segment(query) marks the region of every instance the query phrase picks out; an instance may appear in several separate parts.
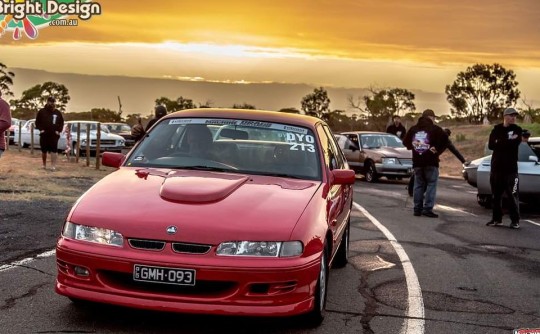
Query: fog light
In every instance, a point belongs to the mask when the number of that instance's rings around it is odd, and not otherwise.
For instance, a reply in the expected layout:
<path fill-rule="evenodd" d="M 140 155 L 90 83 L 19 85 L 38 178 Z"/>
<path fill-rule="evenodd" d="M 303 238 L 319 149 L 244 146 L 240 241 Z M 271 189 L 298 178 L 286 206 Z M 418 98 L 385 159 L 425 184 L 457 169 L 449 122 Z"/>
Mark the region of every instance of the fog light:
<path fill-rule="evenodd" d="M 75 266 L 74 269 L 74 271 L 77 276 L 88 277 L 90 274 L 88 269 L 83 267 Z"/>

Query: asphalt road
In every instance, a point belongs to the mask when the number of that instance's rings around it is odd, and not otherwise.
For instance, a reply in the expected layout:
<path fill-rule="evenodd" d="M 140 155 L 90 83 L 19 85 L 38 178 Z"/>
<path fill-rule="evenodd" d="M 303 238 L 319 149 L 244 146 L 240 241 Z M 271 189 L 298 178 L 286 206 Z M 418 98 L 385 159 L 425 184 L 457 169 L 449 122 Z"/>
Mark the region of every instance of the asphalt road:
<path fill-rule="evenodd" d="M 296 318 L 285 319 L 199 316 L 159 313 L 99 305 L 76 306 L 66 298 L 56 295 L 53 290 L 56 271 L 54 254 L 45 252 L 53 249 L 61 220 L 67 208 L 46 204 L 43 213 L 51 216 L 48 224 L 40 224 L 37 233 L 32 223 L 13 225 L 15 217 L 24 221 L 26 213 L 13 213 L 2 221 L 1 238 L 9 231 L 10 239 L 0 258 L 0 301 L 1 333 L 291 333 L 511 333 L 514 328 L 540 328 L 540 243 L 540 214 L 540 208 L 522 206 L 523 221 L 520 231 L 504 227 L 485 227 L 491 212 L 476 205 L 474 189 L 461 180 L 440 180 L 436 210 L 440 215 L 439 219 L 412 216 L 412 202 L 405 192 L 405 181 L 382 181 L 373 185 L 358 180 L 355 186 L 355 201 L 365 209 L 368 216 L 355 209 L 352 222 L 350 263 L 344 268 L 331 271 L 327 317 L 320 327 L 313 329 L 303 327 Z M 411 273 L 403 268 L 411 268 L 421 291 L 413 293 Z M 419 304 L 411 306 L 411 300 L 421 301 L 422 313 L 410 313 L 418 310 Z M 395 249 L 402 249 L 410 260 L 405 262 Z M 404 327 L 410 320 L 421 327 Z M 411 314 L 424 314 L 419 318 L 411 318 Z M 395 241 L 388 241 L 389 234 L 395 237 Z M 379 223 L 387 233 L 380 232 Z M 29 260 L 14 263 L 24 257 Z M 32 215 L 39 215 L 36 207 Z M 38 235 L 30 239 L 26 235 Z"/>

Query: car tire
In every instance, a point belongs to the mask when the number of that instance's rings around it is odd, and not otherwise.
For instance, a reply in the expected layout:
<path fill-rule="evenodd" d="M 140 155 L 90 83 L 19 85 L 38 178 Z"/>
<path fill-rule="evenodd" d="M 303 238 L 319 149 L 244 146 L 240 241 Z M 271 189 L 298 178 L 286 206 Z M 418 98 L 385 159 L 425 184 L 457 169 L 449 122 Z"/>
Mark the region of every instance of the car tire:
<path fill-rule="evenodd" d="M 305 315 L 304 322 L 307 326 L 312 327 L 316 327 L 320 325 L 324 319 L 326 312 L 326 303 L 328 287 L 328 278 L 329 274 L 328 259 L 328 247 L 329 246 L 325 245 L 321 256 L 319 273 L 315 291 L 315 298 L 313 310 L 312 310 L 307 314 Z"/>
<path fill-rule="evenodd" d="M 348 258 L 350 241 L 350 218 L 346 227 L 341 239 L 340 245 L 335 256 L 333 263 L 333 267 L 337 268 L 341 268 L 345 267 L 348 262 Z"/>
<path fill-rule="evenodd" d="M 478 204 L 483 207 L 489 209 L 492 207 L 492 195 L 478 194 L 477 197 Z"/>
<path fill-rule="evenodd" d="M 378 180 L 378 176 L 376 171 L 375 166 L 372 162 L 368 162 L 365 171 L 365 180 L 369 183 L 373 183 L 377 181 Z"/>

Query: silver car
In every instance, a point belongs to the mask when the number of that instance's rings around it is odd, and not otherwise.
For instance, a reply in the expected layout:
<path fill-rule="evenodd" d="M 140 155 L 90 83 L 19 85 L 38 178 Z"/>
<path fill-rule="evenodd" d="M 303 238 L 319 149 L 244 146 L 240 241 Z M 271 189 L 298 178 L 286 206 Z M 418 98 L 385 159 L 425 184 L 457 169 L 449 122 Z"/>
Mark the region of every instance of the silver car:
<path fill-rule="evenodd" d="M 540 137 L 534 137 L 529 139 L 529 144 L 523 143 L 519 146 L 518 160 L 519 188 L 519 195 L 520 201 L 529 202 L 540 201 L 540 168 L 538 147 L 540 147 Z M 490 181 L 491 155 L 479 159 L 473 160 L 469 165 L 464 167 L 462 173 L 467 182 L 478 189 L 477 198 L 480 205 L 487 208 L 491 207 L 492 199 Z"/>

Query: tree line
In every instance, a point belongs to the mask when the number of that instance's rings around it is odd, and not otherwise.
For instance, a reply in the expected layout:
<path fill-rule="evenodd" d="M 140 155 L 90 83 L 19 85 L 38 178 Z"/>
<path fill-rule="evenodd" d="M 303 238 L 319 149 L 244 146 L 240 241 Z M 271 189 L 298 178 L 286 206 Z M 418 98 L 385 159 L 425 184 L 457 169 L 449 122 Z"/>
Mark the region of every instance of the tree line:
<path fill-rule="evenodd" d="M 401 88 L 385 88 L 369 87 L 367 96 L 348 96 L 348 104 L 356 112 L 349 116 L 342 110 L 332 110 L 326 88 L 320 87 L 301 98 L 301 110 L 290 107 L 277 110 L 281 112 L 304 114 L 320 118 L 327 122 L 334 131 L 355 130 L 384 130 L 391 116 L 399 115 L 406 121 L 414 122 L 419 115 L 414 102 L 415 96 L 411 91 Z M 486 119 L 492 121 L 501 118 L 502 112 L 506 107 L 515 106 L 521 95 L 515 73 L 497 63 L 489 65 L 485 64 L 476 64 L 457 74 L 455 81 L 445 87 L 446 98 L 451 107 L 449 115 L 444 115 L 443 119 L 472 124 L 479 124 Z M 19 98 L 10 100 L 13 117 L 30 120 L 45 103 L 48 97 L 54 97 L 57 102 L 57 108 L 64 113 L 70 100 L 68 87 L 60 83 L 46 82 L 31 87 L 24 91 Z M 121 107 L 118 111 L 102 108 L 95 108 L 82 112 L 70 112 L 65 114 L 66 120 L 94 120 L 104 122 L 125 122 L 133 126 L 140 116 L 146 121 L 152 117 L 139 114 L 122 115 Z M 182 96 L 172 99 L 163 96 L 155 99 L 155 105 L 164 105 L 169 112 L 195 108 L 210 108 L 214 103 L 210 100 L 203 103 L 195 103 L 192 99 Z M 0 89 L 5 96 L 14 96 L 11 89 L 16 75 L 0 62 Z M 528 101 L 522 99 L 521 117 L 533 122 L 540 122 L 540 108 L 536 108 Z M 231 107 L 239 109 L 257 109 L 256 106 L 246 103 L 238 103 Z"/>

